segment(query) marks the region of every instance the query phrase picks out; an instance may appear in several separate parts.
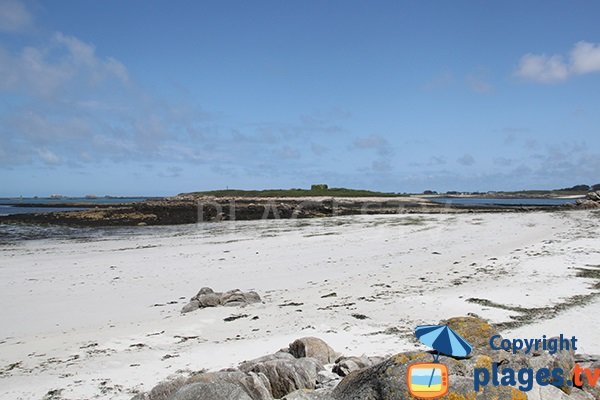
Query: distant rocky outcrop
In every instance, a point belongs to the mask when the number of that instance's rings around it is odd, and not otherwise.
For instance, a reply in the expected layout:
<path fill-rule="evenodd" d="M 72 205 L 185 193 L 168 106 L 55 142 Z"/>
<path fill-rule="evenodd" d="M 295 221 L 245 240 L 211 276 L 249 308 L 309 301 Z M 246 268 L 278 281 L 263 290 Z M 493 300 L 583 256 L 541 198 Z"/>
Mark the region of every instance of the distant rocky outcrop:
<path fill-rule="evenodd" d="M 236 220 L 284 219 L 307 218 L 369 214 L 400 214 L 452 212 L 460 213 L 475 212 L 518 212 L 534 210 L 554 210 L 557 206 L 516 206 L 443 204 L 416 197 L 370 197 L 366 198 L 342 197 L 285 197 L 281 198 L 267 197 L 213 197 L 188 194 L 164 199 L 156 199 L 130 204 L 80 204 L 85 210 L 75 211 L 15 214 L 0 216 L 0 222 L 67 225 L 72 226 L 140 226 L 190 224 L 205 222 L 216 222 Z M 73 206 L 71 203 L 63 206 Z"/>
<path fill-rule="evenodd" d="M 432 356 L 429 352 L 415 351 L 400 353 L 391 357 L 341 356 L 334 359 L 335 351 L 320 338 L 306 337 L 295 341 L 287 348 L 270 355 L 241 363 L 238 368 L 208 373 L 200 373 L 188 378 L 180 378 L 161 383 L 149 392 L 136 395 L 132 400 L 271 400 L 275 399 L 296 400 L 408 400 L 413 399 L 408 390 L 406 376 L 409 366 L 416 362 L 432 362 Z M 491 373 L 493 362 L 515 369 L 526 368 L 538 369 L 559 367 L 573 374 L 575 362 L 588 367 L 600 367 L 597 356 L 576 355 L 572 352 L 559 352 L 554 355 L 544 352 L 537 352 L 527 355 L 491 350 L 489 346 L 489 337 L 498 333 L 487 321 L 474 317 L 459 317 L 443 321 L 463 336 L 475 347 L 469 358 L 456 359 L 451 357 L 441 356 L 439 361 L 447 366 L 449 371 L 449 393 L 443 398 L 449 400 L 592 400 L 600 398 L 598 388 L 585 385 L 581 388 L 565 386 L 534 386 L 530 392 L 523 392 L 513 387 L 487 385 L 477 393 L 473 388 L 473 374 L 475 368 L 485 368 Z"/>
<path fill-rule="evenodd" d="M 189 303 L 184 306 L 181 311 L 183 313 L 191 312 L 201 308 L 221 306 L 245 306 L 249 304 L 261 302 L 260 296 L 255 291 L 244 292 L 238 289 L 222 292 L 214 292 L 214 290 L 208 287 L 203 287 L 197 294 L 190 299 Z"/>
<path fill-rule="evenodd" d="M 585 209 L 593 209 L 600 208 L 600 191 L 593 191 L 595 192 L 590 192 L 587 194 L 585 199 L 581 199 L 577 201 L 575 206 L 578 208 Z"/>

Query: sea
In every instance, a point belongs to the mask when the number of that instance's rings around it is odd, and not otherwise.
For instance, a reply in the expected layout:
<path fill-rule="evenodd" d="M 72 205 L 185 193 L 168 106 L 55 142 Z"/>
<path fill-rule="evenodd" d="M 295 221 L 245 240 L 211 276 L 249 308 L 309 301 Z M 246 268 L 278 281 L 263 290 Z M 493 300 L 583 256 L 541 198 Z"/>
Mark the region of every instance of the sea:
<path fill-rule="evenodd" d="M 50 207 L 54 204 L 58 205 L 67 204 L 79 204 L 84 203 L 92 206 L 96 204 L 109 204 L 130 203 L 139 202 L 150 199 L 149 197 L 100 197 L 96 198 L 80 197 L 58 197 L 44 198 L 38 197 L 30 198 L 21 197 L 17 198 L 0 198 L 0 215 L 5 215 L 29 213 L 38 213 L 64 211 L 73 211 L 86 209 L 86 207 Z M 27 207 L 18 206 L 22 204 L 32 205 Z M 35 207 L 35 205 L 40 205 L 40 207 Z"/>
<path fill-rule="evenodd" d="M 0 244 L 13 244 L 22 240 L 49 239 L 89 240 L 121 234 L 126 235 L 133 232 L 134 228 L 126 227 L 109 227 L 103 228 L 81 227 L 71 227 L 52 225 L 38 225 L 22 223 L 8 223 L 0 222 Z M 5 215 L 29 213 L 38 213 L 85 210 L 90 207 L 54 207 L 51 205 L 76 204 L 86 204 L 92 207 L 96 204 L 116 204 L 140 202 L 157 197 L 46 197 L 34 197 L 30 198 L 20 197 L 16 198 L 0 198 L 0 215 Z"/>
<path fill-rule="evenodd" d="M 479 198 L 471 197 L 433 197 L 429 200 L 440 203 L 457 205 L 478 206 L 491 206 L 495 205 L 500 206 L 557 206 L 571 204 L 573 204 L 579 199 L 575 198 L 487 198 L 483 197 Z"/>

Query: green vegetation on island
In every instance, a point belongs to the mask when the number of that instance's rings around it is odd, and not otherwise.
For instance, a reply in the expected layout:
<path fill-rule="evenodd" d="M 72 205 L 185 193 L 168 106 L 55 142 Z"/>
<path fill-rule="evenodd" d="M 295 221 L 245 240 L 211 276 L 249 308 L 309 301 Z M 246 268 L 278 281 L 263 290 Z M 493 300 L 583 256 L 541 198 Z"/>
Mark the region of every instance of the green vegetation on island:
<path fill-rule="evenodd" d="M 230 189 L 194 192 L 181 194 L 183 195 L 226 197 L 320 197 L 324 196 L 331 197 L 389 197 L 408 196 L 404 194 L 343 188 L 330 188 L 325 184 L 312 185 L 310 189 L 303 189 L 299 188 L 285 189 L 249 190 Z"/>

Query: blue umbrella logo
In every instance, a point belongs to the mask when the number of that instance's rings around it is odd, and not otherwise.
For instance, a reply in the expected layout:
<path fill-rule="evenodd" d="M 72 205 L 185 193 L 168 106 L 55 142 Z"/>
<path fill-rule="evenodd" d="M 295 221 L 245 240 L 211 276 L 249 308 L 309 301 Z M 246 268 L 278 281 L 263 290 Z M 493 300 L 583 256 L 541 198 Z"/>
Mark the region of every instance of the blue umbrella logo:
<path fill-rule="evenodd" d="M 438 352 L 434 356 L 434 362 L 438 362 L 439 356 L 441 354 L 456 357 L 466 357 L 472 350 L 472 346 L 456 332 L 446 325 L 426 325 L 422 326 L 418 326 L 415 332 L 416 336 L 420 342 L 432 348 Z"/>
<path fill-rule="evenodd" d="M 458 334 L 446 325 L 426 325 L 417 327 L 415 333 L 419 341 L 435 350 L 433 354 L 433 363 L 416 363 L 409 366 L 407 372 L 407 379 L 409 391 L 414 397 L 425 399 L 431 399 L 443 397 L 447 393 L 449 385 L 448 369 L 446 365 L 439 363 L 439 356 L 442 354 L 455 357 L 466 357 L 472 350 L 472 346 Z"/>

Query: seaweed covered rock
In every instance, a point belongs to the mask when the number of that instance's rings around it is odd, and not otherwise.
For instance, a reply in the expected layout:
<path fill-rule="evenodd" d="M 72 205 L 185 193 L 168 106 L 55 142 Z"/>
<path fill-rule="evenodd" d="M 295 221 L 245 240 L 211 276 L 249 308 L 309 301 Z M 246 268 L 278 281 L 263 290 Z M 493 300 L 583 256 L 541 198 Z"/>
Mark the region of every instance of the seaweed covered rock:
<path fill-rule="evenodd" d="M 351 373 L 341 381 L 339 385 L 332 391 L 332 397 L 337 400 L 401 400 L 415 399 L 409 392 L 406 378 L 408 369 L 412 364 L 423 362 L 431 362 L 431 354 L 423 352 L 399 353 L 398 354 L 377 365 Z M 447 357 L 440 357 L 439 361 L 448 367 L 449 373 L 449 390 L 445 398 L 455 400 L 469 400 L 476 399 L 489 400 L 504 399 L 523 400 L 527 399 L 527 395 L 514 388 L 486 386 L 478 392 L 474 391 L 472 378 L 473 368 L 472 360 L 457 360 Z M 484 358 L 482 365 L 489 361 L 487 356 L 478 356 Z"/>
<path fill-rule="evenodd" d="M 454 317 L 447 320 L 440 321 L 440 324 L 447 325 L 472 345 L 473 349 L 472 356 L 488 352 L 489 348 L 489 341 L 491 337 L 498 334 L 496 330 L 493 326 L 483 319 L 471 316 L 466 316 L 462 317 Z"/>

